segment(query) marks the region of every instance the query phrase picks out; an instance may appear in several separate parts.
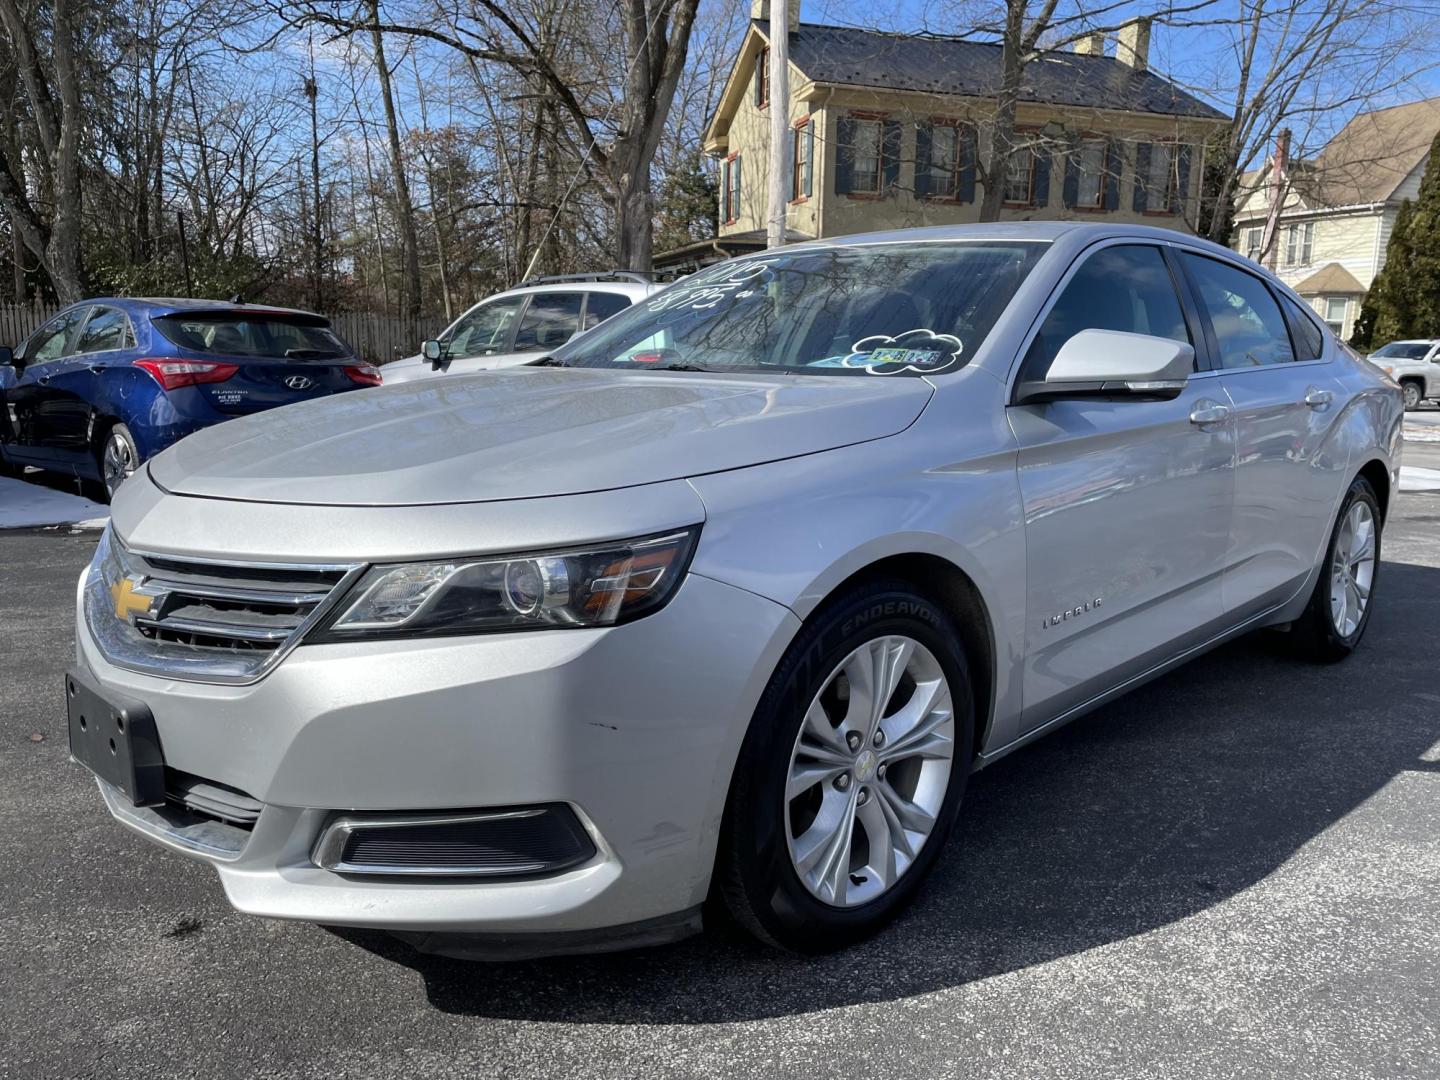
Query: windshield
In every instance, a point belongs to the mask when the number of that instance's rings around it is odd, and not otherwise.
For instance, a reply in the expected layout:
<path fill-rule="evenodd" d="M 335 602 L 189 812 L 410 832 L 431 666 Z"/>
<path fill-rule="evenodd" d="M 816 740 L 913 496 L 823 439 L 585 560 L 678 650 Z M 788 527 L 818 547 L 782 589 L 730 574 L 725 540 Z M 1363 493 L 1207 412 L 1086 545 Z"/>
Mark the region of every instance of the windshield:
<path fill-rule="evenodd" d="M 955 370 L 967 363 L 1045 248 L 1045 243 L 1004 242 L 909 243 L 798 249 L 726 262 L 701 272 L 642 302 L 561 349 L 552 362 L 588 367 L 664 370 L 782 370 L 794 374 L 843 375 L 920 375 Z"/>
<path fill-rule="evenodd" d="M 1430 349 L 1430 344 L 1426 342 L 1391 342 L 1372 355 L 1378 357 L 1412 359 L 1423 359 Z"/>
<path fill-rule="evenodd" d="M 334 359 L 351 357 L 351 350 L 325 326 L 306 320 L 304 316 L 288 317 L 274 314 L 238 315 L 227 312 L 203 313 L 166 315 L 153 320 L 155 327 L 172 343 L 188 350 L 234 357 L 250 357 L 302 359 Z"/>

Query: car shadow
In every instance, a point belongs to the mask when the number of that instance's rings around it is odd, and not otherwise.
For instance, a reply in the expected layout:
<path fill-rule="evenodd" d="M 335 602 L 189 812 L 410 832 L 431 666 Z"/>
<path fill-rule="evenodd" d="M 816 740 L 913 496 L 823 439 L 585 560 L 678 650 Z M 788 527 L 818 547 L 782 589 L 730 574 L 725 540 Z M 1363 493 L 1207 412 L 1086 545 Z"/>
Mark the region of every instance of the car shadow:
<path fill-rule="evenodd" d="M 480 964 L 425 955 L 382 933 L 336 929 L 343 939 L 421 974 L 430 1004 L 448 1014 L 576 1023 L 709 1024 L 797 1014 L 954 987 L 1101 946 L 1181 920 L 1227 900 L 1260 880 L 1404 770 L 1440 770 L 1425 754 L 1440 738 L 1440 689 L 1425 673 L 1434 671 L 1433 638 L 1425 632 L 1440 604 L 1440 568 L 1387 562 L 1381 571 L 1382 596 L 1361 651 L 1351 662 L 1319 667 L 1289 659 L 1258 635 L 1238 640 L 976 774 L 945 856 L 910 912 L 878 937 L 840 953 L 808 959 L 767 950 L 726 924 L 677 945 L 628 953 L 503 964 Z"/>

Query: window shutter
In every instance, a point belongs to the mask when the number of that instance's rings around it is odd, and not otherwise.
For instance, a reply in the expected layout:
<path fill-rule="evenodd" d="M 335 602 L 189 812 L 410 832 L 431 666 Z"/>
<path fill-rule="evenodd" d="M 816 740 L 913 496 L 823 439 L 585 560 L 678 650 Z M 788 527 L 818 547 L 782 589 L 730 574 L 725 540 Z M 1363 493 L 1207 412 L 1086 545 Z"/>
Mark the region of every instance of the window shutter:
<path fill-rule="evenodd" d="M 1132 207 L 1135 212 L 1145 212 L 1148 207 L 1148 201 L 1147 178 L 1150 164 L 1151 152 L 1151 143 L 1139 143 L 1136 148 L 1136 163 Z"/>
<path fill-rule="evenodd" d="M 931 194 L 931 154 L 932 132 L 931 126 L 927 124 L 916 124 L 916 143 L 914 191 L 917 198 L 925 198 Z"/>
<path fill-rule="evenodd" d="M 1049 197 L 1049 181 L 1051 154 L 1047 145 L 1042 142 L 1033 149 L 1033 178 L 1034 204 L 1042 208 L 1048 205 Z"/>
<path fill-rule="evenodd" d="M 1067 208 L 1074 208 L 1078 202 L 1078 186 L 1080 171 L 1079 153 L 1081 142 L 1077 135 L 1069 140 L 1065 153 L 1065 167 L 1062 194 L 1063 205 Z"/>
<path fill-rule="evenodd" d="M 884 176 L 884 188 L 887 192 L 898 184 L 899 179 L 902 125 L 897 121 L 886 120 L 883 124 L 882 149 Z"/>
<path fill-rule="evenodd" d="M 967 126 L 961 129 L 959 137 L 961 141 L 960 160 L 961 164 L 957 188 L 958 198 L 963 203 L 974 203 L 976 194 L 976 167 L 977 137 L 975 129 Z"/>
<path fill-rule="evenodd" d="M 740 215 L 740 206 L 742 195 L 742 156 L 737 155 L 733 163 L 733 172 L 732 177 L 734 189 L 734 195 L 732 211 L 733 218 L 738 219 Z"/>
<path fill-rule="evenodd" d="M 1191 147 L 1187 145 L 1178 148 L 1177 159 L 1177 185 L 1175 197 L 1175 205 L 1170 208 L 1172 212 L 1183 213 L 1186 207 L 1188 199 L 1191 161 Z"/>
<path fill-rule="evenodd" d="M 1118 143 L 1112 139 L 1107 144 L 1104 185 L 1103 206 L 1105 210 L 1112 211 L 1119 208 L 1119 182 L 1123 164 Z"/>
<path fill-rule="evenodd" d="M 835 185 L 834 189 L 837 194 L 846 194 L 852 190 L 852 178 L 855 124 L 853 120 L 847 117 L 840 117 L 837 124 L 837 135 Z"/>
<path fill-rule="evenodd" d="M 730 196 L 731 190 L 730 185 L 731 163 L 728 159 L 721 162 L 720 192 L 720 216 L 722 222 L 729 222 L 732 218 L 730 203 Z"/>
<path fill-rule="evenodd" d="M 806 149 L 805 154 L 805 164 L 802 176 L 803 186 L 802 190 L 804 196 L 809 197 L 813 194 L 813 183 L 815 143 L 814 136 L 815 122 L 812 118 L 805 126 L 803 137 Z"/>

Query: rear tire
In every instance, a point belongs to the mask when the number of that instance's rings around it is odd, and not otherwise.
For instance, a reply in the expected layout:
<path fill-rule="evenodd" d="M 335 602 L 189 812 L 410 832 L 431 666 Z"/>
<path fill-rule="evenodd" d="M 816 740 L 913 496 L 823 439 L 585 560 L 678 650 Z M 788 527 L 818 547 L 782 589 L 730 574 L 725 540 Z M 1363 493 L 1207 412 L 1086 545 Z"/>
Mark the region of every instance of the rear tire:
<path fill-rule="evenodd" d="M 1420 384 L 1412 380 L 1406 380 L 1401 383 L 1403 398 L 1403 407 L 1405 411 L 1414 411 L 1419 409 L 1423 401 L 1423 392 Z"/>
<path fill-rule="evenodd" d="M 806 954 L 835 950 L 874 934 L 910 903 L 939 856 L 958 810 L 972 764 L 974 709 L 968 670 L 955 628 L 939 606 L 902 581 L 885 581 L 862 586 L 831 602 L 812 618 L 784 655 L 757 708 L 735 767 L 717 857 L 716 889 L 738 922 L 764 942 Z M 894 688 L 870 695 L 868 685 Z"/>
<path fill-rule="evenodd" d="M 1294 652 L 1302 658 L 1330 664 L 1346 657 L 1360 644 L 1373 609 L 1374 593 L 1380 570 L 1382 522 L 1378 501 L 1368 480 L 1357 476 L 1342 501 L 1315 587 L 1306 609 L 1294 625 L 1290 640 Z"/>
<path fill-rule="evenodd" d="M 96 452 L 97 463 L 101 479 L 97 493 L 103 496 L 103 501 L 108 503 L 121 485 L 141 464 L 139 452 L 132 434 L 124 423 L 116 423 L 109 430 Z"/>

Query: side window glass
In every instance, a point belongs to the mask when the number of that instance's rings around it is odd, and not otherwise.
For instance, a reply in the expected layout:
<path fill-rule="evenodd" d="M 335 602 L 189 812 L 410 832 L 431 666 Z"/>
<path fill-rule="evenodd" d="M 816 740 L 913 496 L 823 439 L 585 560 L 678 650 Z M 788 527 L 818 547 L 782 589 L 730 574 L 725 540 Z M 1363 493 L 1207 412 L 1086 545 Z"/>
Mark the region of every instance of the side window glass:
<path fill-rule="evenodd" d="M 584 318 L 584 329 L 589 329 L 630 306 L 631 301 L 626 295 L 616 293 L 592 292 L 588 294 Z"/>
<path fill-rule="evenodd" d="M 570 339 L 578 330 L 583 293 L 548 292 L 532 294 L 526 313 L 517 331 L 514 347 L 514 352 L 546 351 L 557 348 Z"/>
<path fill-rule="evenodd" d="M 1221 366 L 1228 370 L 1294 361 L 1295 357 L 1287 326 L 1277 303 L 1266 285 L 1258 277 L 1213 259 L 1187 252 L 1182 255 L 1196 285 L 1202 307 L 1210 320 L 1219 348 Z"/>
<path fill-rule="evenodd" d="M 490 355 L 504 349 L 508 344 L 513 325 L 525 298 L 521 296 L 497 300 L 481 305 L 461 319 L 447 343 L 450 356 L 456 358 Z"/>
<path fill-rule="evenodd" d="M 78 354 L 115 350 L 133 347 L 128 317 L 120 309 L 108 308 L 96 308 L 87 324 L 74 350 Z"/>
<path fill-rule="evenodd" d="M 1310 360 L 1322 358 L 1323 354 L 1324 339 L 1322 332 L 1311 318 L 1307 317 L 1302 308 L 1288 297 L 1281 297 L 1290 323 L 1297 360 Z"/>
<path fill-rule="evenodd" d="M 1193 345 L 1170 270 L 1159 248 L 1145 245 L 1120 245 L 1104 248 L 1088 257 L 1068 283 L 1047 316 L 1026 355 L 1021 379 L 1043 381 L 1061 347 L 1069 338 L 1086 329 L 1114 330 L 1163 337 Z"/>
<path fill-rule="evenodd" d="M 61 314 L 33 337 L 27 346 L 25 358 L 27 364 L 46 362 L 66 355 L 66 345 L 73 332 L 90 309 L 82 307 Z"/>

